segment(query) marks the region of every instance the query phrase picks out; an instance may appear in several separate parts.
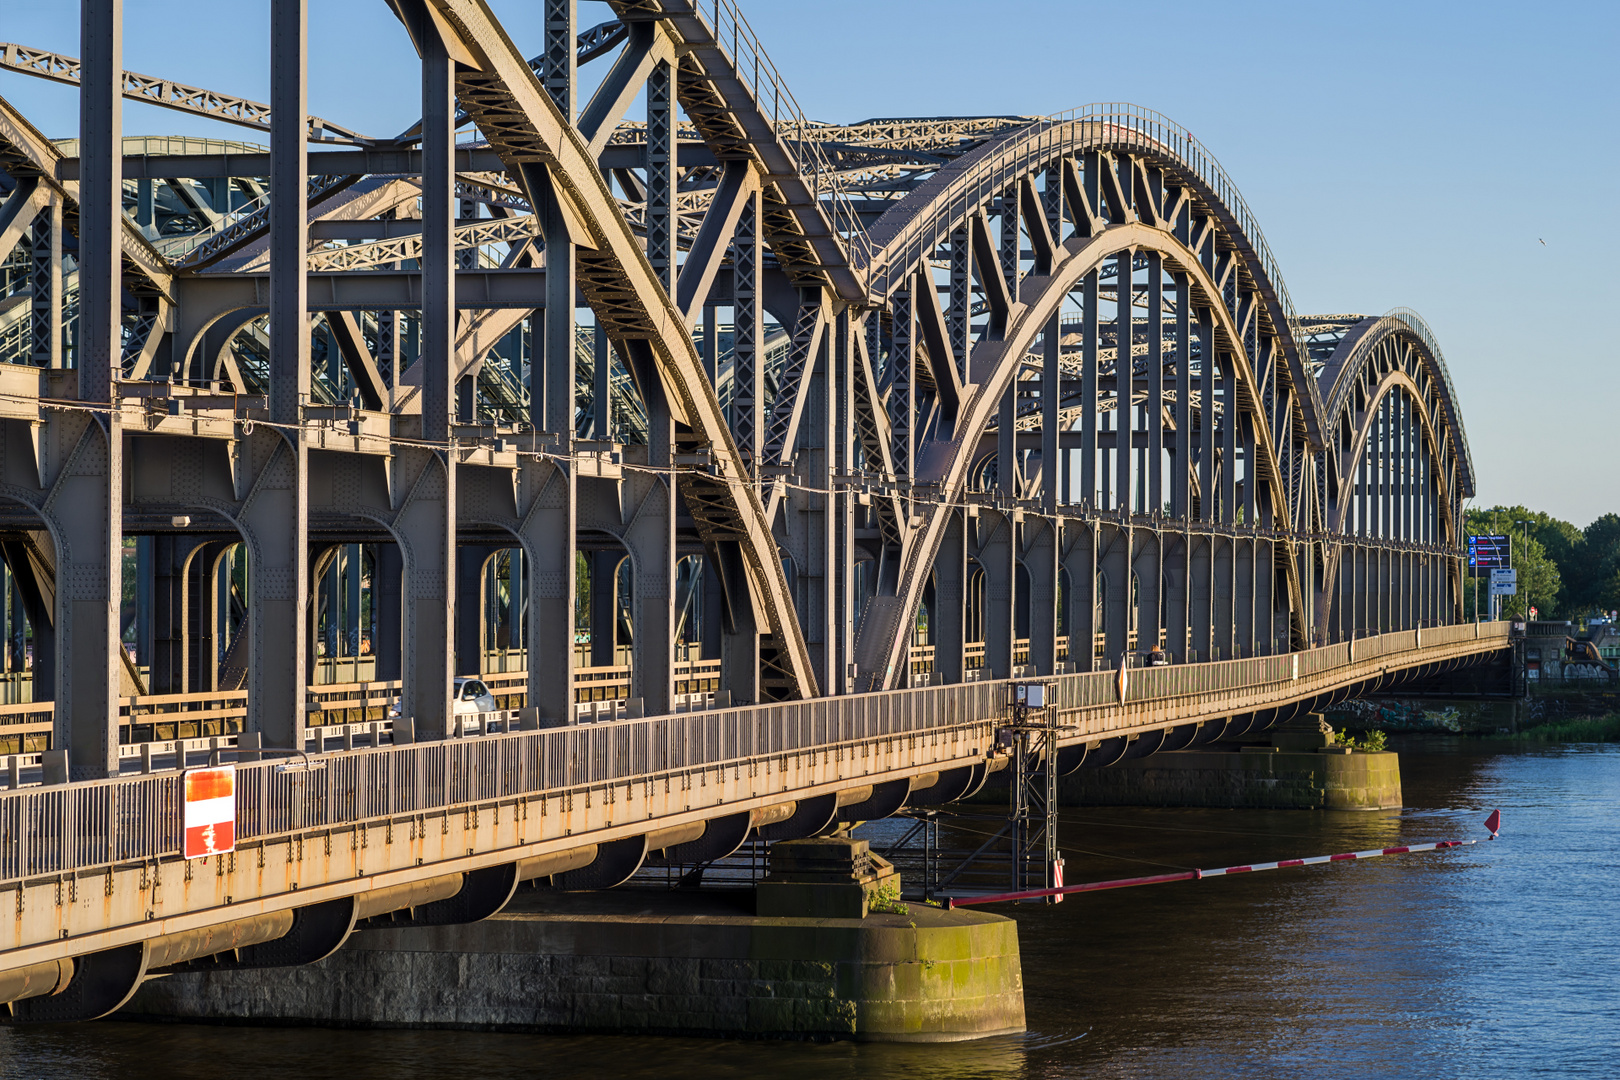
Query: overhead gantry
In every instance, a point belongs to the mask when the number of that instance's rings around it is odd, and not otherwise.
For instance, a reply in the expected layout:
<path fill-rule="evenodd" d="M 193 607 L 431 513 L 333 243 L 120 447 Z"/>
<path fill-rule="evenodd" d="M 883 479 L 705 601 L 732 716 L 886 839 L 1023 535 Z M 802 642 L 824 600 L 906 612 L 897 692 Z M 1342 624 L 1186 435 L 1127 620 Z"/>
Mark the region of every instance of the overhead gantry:
<path fill-rule="evenodd" d="M 311 692 L 343 671 L 398 685 L 396 740 L 442 738 L 452 725 L 451 676 L 498 672 L 549 725 L 574 723 L 596 682 L 646 716 L 719 699 L 747 703 L 1114 667 L 1159 647 L 1176 664 L 1261 656 L 1460 618 L 1460 506 L 1474 482 L 1454 393 L 1434 338 L 1418 317 L 1300 319 L 1253 215 L 1213 157 L 1186 131 L 1147 110 L 1108 106 L 1051 116 L 808 122 L 735 6 L 668 0 L 615 1 L 616 22 L 581 30 L 564 0 L 547 2 L 546 40 L 518 47 L 479 0 L 408 0 L 379 9 L 378 33 L 405 34 L 421 58 L 422 118 L 396 137 L 374 137 L 306 112 L 303 4 L 274 3 L 270 47 L 278 95 L 266 104 L 123 71 L 119 55 L 68 56 L 0 43 L 0 70 L 78 85 L 83 108 L 78 140 L 53 143 L 0 98 L 0 247 L 6 254 L 0 337 L 10 636 L 33 643 L 32 698 L 55 703 L 53 741 L 80 778 L 115 772 L 119 701 L 144 693 L 246 692 L 246 727 L 271 745 L 301 745 Z M 122 136 L 124 98 L 211 117 L 250 130 L 260 142 Z M 86 27 L 111 29 L 118 0 L 86 0 Z M 153 579 L 121 605 L 127 571 Z M 608 68 L 585 96 L 579 66 Z"/>

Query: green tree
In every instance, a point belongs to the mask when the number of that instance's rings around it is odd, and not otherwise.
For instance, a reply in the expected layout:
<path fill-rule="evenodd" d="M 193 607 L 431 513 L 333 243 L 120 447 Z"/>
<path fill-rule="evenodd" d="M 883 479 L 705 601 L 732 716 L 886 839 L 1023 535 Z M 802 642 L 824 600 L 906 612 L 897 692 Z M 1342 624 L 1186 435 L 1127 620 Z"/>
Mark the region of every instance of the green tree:
<path fill-rule="evenodd" d="M 1576 551 L 1575 565 L 1568 574 L 1575 607 L 1571 614 L 1586 614 L 1595 609 L 1612 610 L 1620 608 L 1620 514 L 1610 513 L 1601 516 L 1588 525 L 1583 532 L 1582 541 Z"/>
<path fill-rule="evenodd" d="M 589 560 L 584 552 L 576 552 L 575 582 L 576 594 L 576 615 L 575 624 L 576 640 L 590 632 L 591 569 Z"/>
<path fill-rule="evenodd" d="M 1614 573 L 1603 583 L 1597 595 L 1597 607 L 1606 611 L 1613 611 L 1620 610 L 1620 569 L 1616 569 Z"/>

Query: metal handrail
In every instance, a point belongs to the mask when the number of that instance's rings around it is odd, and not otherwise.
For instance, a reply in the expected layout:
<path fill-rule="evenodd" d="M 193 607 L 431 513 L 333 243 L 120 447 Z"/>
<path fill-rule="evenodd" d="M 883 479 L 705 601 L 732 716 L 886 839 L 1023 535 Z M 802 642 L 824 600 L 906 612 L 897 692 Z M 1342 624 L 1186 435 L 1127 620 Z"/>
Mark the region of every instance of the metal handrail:
<path fill-rule="evenodd" d="M 595 724 L 322 753 L 325 770 L 282 773 L 271 763 L 245 762 L 237 765 L 237 838 L 255 840 L 385 817 L 720 766 L 803 750 L 827 750 L 877 739 L 993 725 L 1004 712 L 1006 680 L 844 696 L 763 707 L 728 708 Z M 179 851 L 178 772 L 165 772 L 0 792 L 0 832 L 12 839 L 0 848 L 0 882 L 166 856 Z M 1284 691 L 1303 679 L 1413 650 L 1474 640 L 1507 641 L 1507 623 L 1457 625 L 1400 631 L 1297 653 L 1210 663 L 1132 670 L 1123 695 L 1116 671 L 1054 676 L 1052 701 L 1071 722 L 1148 704 L 1212 710 L 1218 696 L 1238 691 L 1260 696 Z"/>
<path fill-rule="evenodd" d="M 761 113 L 797 162 L 818 203 L 828 212 L 835 235 L 845 249 L 850 265 L 858 269 L 870 264 L 875 248 L 837 170 L 824 154 L 812 132 L 825 125 L 808 120 L 734 0 L 711 0 L 707 5 L 694 1 L 693 12 L 708 27 L 720 51 L 727 57 L 738 80 L 748 89 Z"/>

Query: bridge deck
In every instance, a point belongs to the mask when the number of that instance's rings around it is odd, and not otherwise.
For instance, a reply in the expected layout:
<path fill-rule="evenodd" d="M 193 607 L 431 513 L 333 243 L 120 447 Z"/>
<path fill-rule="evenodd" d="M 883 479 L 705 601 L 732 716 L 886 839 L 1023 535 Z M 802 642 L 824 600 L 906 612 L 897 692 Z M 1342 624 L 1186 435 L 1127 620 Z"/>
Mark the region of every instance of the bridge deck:
<path fill-rule="evenodd" d="M 1006 683 L 986 682 L 814 700 L 320 755 L 314 769 L 289 769 L 277 761 L 238 764 L 236 853 L 188 862 L 180 857 L 179 773 L 122 777 L 0 794 L 0 889 L 12 891 L 17 915 L 0 937 L 1 968 L 10 969 L 328 900 L 651 834 L 690 839 L 695 824 L 899 779 L 925 789 L 948 769 L 995 766 L 995 731 L 1005 713 Z M 1506 624 L 1471 624 L 1392 633 L 1301 653 L 1131 671 L 1122 701 L 1117 671 L 1049 679 L 1069 745 L 1310 702 L 1402 672 L 1461 660 L 1507 647 Z"/>

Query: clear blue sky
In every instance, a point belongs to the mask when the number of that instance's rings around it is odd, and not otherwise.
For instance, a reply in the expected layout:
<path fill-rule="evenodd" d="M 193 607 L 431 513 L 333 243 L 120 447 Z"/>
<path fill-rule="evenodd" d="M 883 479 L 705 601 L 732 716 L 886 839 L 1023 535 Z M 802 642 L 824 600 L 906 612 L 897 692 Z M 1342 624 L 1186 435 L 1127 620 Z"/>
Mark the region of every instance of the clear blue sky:
<path fill-rule="evenodd" d="M 1097 3 L 827 0 L 799 3 L 745 1 L 744 9 L 809 116 L 835 122 L 879 116 L 1054 112 L 1096 101 L 1129 101 L 1156 109 L 1189 128 L 1219 157 L 1259 217 L 1301 312 L 1380 312 L 1401 304 L 1418 310 L 1437 332 L 1456 383 L 1479 477 L 1479 505 L 1522 503 L 1580 524 L 1620 507 L 1616 446 L 1620 383 L 1616 335 L 1603 330 L 1620 297 L 1611 265 L 1620 219 L 1611 187 L 1620 169 L 1620 118 L 1613 76 L 1620 5 L 1593 3 L 1191 3 L 1167 0 L 1148 6 Z M 381 0 L 318 0 L 313 4 L 311 110 L 365 131 L 398 132 L 418 114 L 414 54 Z M 268 93 L 268 46 L 239 50 L 237 42 L 264 42 L 269 0 L 126 0 L 126 67 L 264 100 Z M 78 53 L 77 4 L 1 0 L 0 38 Z M 0 72 L 0 91 L 53 137 L 76 134 L 73 92 Z M 126 109 L 126 132 L 237 135 L 237 130 L 133 104 Z M 493 0 L 518 44 L 539 52 L 538 0 Z M 608 17 L 603 4 L 581 3 L 582 25 Z"/>

